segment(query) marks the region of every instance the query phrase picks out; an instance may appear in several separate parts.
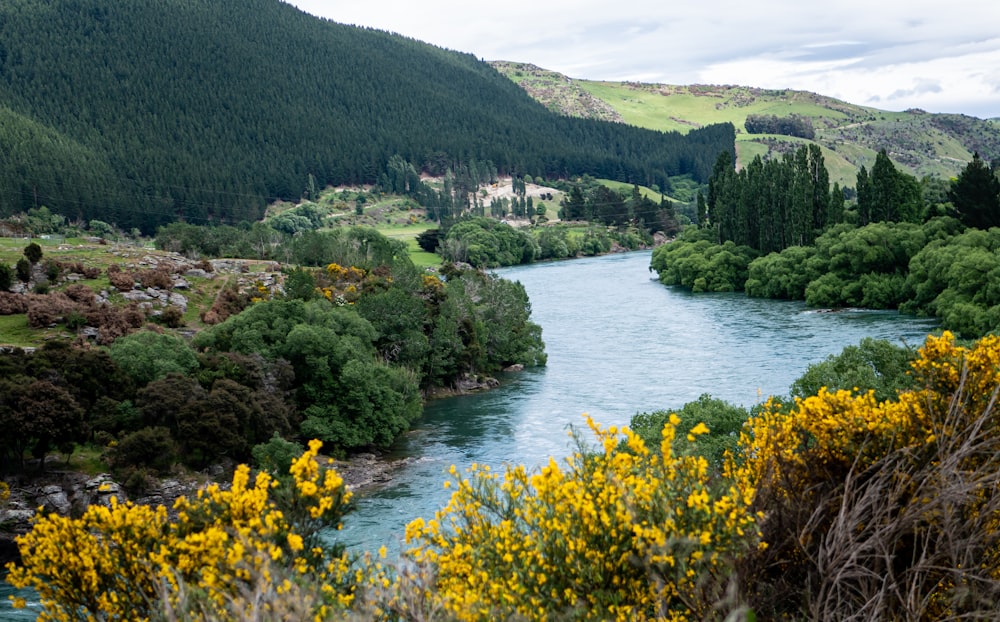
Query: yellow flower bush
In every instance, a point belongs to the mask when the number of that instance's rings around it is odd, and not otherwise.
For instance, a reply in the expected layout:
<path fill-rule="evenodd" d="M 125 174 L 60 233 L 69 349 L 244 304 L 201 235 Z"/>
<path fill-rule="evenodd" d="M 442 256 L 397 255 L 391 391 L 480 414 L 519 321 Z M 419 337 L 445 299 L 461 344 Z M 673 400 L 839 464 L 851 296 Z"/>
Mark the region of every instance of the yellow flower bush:
<path fill-rule="evenodd" d="M 351 561 L 341 549 L 322 545 L 320 529 L 339 526 L 351 494 L 336 471 L 319 466 L 320 441 L 311 441 L 309 449 L 292 464 L 289 491 L 264 472 L 252 479 L 246 465 L 238 467 L 228 490 L 212 484 L 191 500 L 181 496 L 174 505 L 177 519 L 169 520 L 167 509 L 112 501 L 109 507 L 93 505 L 79 519 L 50 515 L 37 518 L 31 532 L 18 538 L 23 566 L 9 565 L 8 581 L 16 587 L 32 587 L 39 592 L 44 609 L 39 620 L 146 620 L 164 608 L 177 611 L 192 592 L 200 595 L 190 619 L 226 619 L 241 592 L 269 584 L 277 594 L 294 591 L 296 581 L 319 586 L 312 613 L 319 616 L 352 603 L 355 579 Z M 275 494 L 285 494 L 280 504 L 275 501 Z"/>
<path fill-rule="evenodd" d="M 673 455 L 674 420 L 663 429 L 662 456 L 650 451 L 639 437 L 626 428 L 624 445 L 615 426 L 604 430 L 588 418 L 588 424 L 601 445 L 597 452 L 579 451 L 561 465 L 553 460 L 536 474 L 529 474 L 523 466 L 508 468 L 502 474 L 474 464 L 464 478 L 452 469 L 456 489 L 448 505 L 431 520 L 416 519 L 407 527 L 408 559 L 431 568 L 435 582 L 426 594 L 461 620 L 521 619 L 668 620 L 698 619 L 710 613 L 730 577 L 732 559 L 755 541 L 754 516 L 748 510 L 748 498 L 733 486 L 712 486 L 705 458 Z"/>
<path fill-rule="evenodd" d="M 755 509 L 766 513 L 761 527 L 765 548 L 744 561 L 744 588 L 757 612 L 765 617 L 802 616 L 812 619 L 842 619 L 849 617 L 911 619 L 973 618 L 992 608 L 1000 594 L 1000 423 L 995 410 L 1000 380 L 1000 337 L 987 336 L 970 348 L 959 347 L 949 332 L 928 338 L 911 366 L 917 388 L 879 404 L 870 393 L 821 390 L 786 409 L 772 400 L 746 424 L 739 445 L 740 460 L 730 461 L 730 468 L 744 493 L 753 495 Z"/>

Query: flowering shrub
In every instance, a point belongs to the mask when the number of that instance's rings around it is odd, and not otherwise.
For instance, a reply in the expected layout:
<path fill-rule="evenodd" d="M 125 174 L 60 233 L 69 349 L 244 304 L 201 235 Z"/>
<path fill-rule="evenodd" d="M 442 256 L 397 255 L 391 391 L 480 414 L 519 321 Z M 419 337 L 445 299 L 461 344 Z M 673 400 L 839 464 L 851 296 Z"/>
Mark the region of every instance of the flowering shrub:
<path fill-rule="evenodd" d="M 769 617 L 804 616 L 810 619 L 916 619 L 993 618 L 1000 589 L 1000 425 L 994 409 L 1000 383 L 1000 337 L 988 336 L 968 349 L 957 346 L 951 333 L 929 338 L 911 366 L 916 388 L 880 403 L 872 395 L 822 389 L 816 395 L 797 400 L 789 410 L 772 401 L 746 425 L 739 444 L 743 461 L 731 467 L 743 490 L 754 495 L 754 508 L 765 513 L 760 529 L 768 547 L 742 561 L 745 591 L 758 614 Z"/>
<path fill-rule="evenodd" d="M 266 473 L 259 473 L 252 482 L 247 466 L 238 466 L 229 491 L 213 484 L 191 499 L 180 497 L 174 507 L 178 518 L 170 521 L 166 508 L 112 502 L 109 507 L 93 505 L 79 519 L 50 515 L 37 519 L 31 532 L 17 539 L 24 566 L 9 565 L 8 581 L 16 586 L 37 589 L 44 607 L 40 620 L 125 620 L 150 619 L 155 613 L 192 607 L 193 619 L 228 619 L 232 601 L 264 584 L 278 595 L 299 591 L 298 581 L 317 588 L 310 598 L 311 616 L 323 617 L 352 603 L 355 578 L 348 555 L 339 547 L 326 547 L 319 537 L 321 528 L 338 527 L 351 497 L 338 473 L 320 466 L 317 455 L 322 443 L 315 441 L 293 462 L 286 490 Z M 188 595 L 198 594 L 194 608 Z"/>
<path fill-rule="evenodd" d="M 673 454 L 674 428 L 679 421 L 675 416 L 664 428 L 661 455 L 650 451 L 640 438 L 625 428 L 626 445 L 622 446 L 617 428 L 602 429 L 588 418 L 588 423 L 601 445 L 598 452 L 578 451 L 562 466 L 553 461 L 532 476 L 521 465 L 497 474 L 486 466 L 473 465 L 467 477 L 460 477 L 453 467 L 453 480 L 446 483 L 457 487 L 448 505 L 431 521 L 415 520 L 406 530 L 409 559 L 433 568 L 434 584 L 426 593 L 461 620 L 518 619 L 697 619 L 710 613 L 721 597 L 729 579 L 731 560 L 755 541 L 754 515 L 748 510 L 748 497 L 732 486 L 710 484 L 706 459 Z"/>

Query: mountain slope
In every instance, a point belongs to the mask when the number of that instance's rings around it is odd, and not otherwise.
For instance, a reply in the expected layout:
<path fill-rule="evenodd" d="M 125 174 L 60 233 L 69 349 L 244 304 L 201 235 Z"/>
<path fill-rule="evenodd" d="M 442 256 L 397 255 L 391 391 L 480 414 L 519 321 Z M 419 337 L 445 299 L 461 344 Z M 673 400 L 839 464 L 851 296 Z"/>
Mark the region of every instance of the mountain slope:
<path fill-rule="evenodd" d="M 194 222 L 256 220 L 270 199 L 299 199 L 311 175 L 317 185 L 375 182 L 391 156 L 398 154 L 419 168 L 440 174 L 455 162 L 490 161 L 499 171 L 552 176 L 584 173 L 649 184 L 660 183 L 665 176 L 688 173 L 704 180 L 719 150 L 733 148 L 733 128 L 719 125 L 694 136 L 565 117 L 546 110 L 500 74 L 476 58 L 391 34 L 320 20 L 278 0 L 129 0 L 7 0 L 0 4 L 0 111 L 60 138 L 57 144 L 73 151 L 59 156 L 68 161 L 87 151 L 96 168 L 83 167 L 84 184 L 61 169 L 0 159 L 0 216 L 42 204 L 72 217 L 101 219 L 146 230 L 178 218 Z M 6 153 L 26 144 L 0 124 L 0 150 Z"/>
<path fill-rule="evenodd" d="M 737 128 L 738 163 L 744 164 L 756 155 L 796 149 L 806 139 L 774 134 L 748 134 L 744 126 L 748 115 L 800 116 L 809 120 L 815 131 L 815 142 L 821 146 L 833 180 L 853 186 L 857 170 L 863 165 L 871 169 L 878 151 L 885 147 L 891 158 L 917 176 L 954 176 L 971 160 L 973 152 L 979 152 L 984 159 L 1000 158 L 1000 124 L 963 115 L 926 113 L 922 111 L 891 112 L 854 105 L 832 98 L 804 91 L 759 89 L 750 87 L 697 85 L 685 86 L 578 80 L 528 64 L 497 61 L 491 64 L 543 104 L 564 114 L 613 119 L 642 127 L 683 132 L 712 123 L 730 122 Z"/>

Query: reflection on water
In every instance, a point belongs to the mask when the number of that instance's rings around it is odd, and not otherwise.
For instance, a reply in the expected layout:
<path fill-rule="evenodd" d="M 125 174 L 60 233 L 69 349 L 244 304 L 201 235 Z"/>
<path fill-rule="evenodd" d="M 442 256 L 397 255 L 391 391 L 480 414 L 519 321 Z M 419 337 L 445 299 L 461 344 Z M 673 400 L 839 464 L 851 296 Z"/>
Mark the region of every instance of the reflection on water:
<path fill-rule="evenodd" d="M 451 463 L 463 469 L 473 462 L 492 464 L 519 463 L 534 466 L 570 453 L 569 426 L 583 427 L 583 412 L 605 425 L 625 425 L 636 412 L 679 407 L 705 393 L 748 407 L 772 394 L 782 395 L 807 366 L 868 336 L 919 345 L 935 323 L 890 312 L 862 311 L 816 312 L 797 302 L 750 299 L 741 294 L 692 294 L 661 286 L 649 270 L 649 251 L 500 270 L 502 276 L 523 283 L 531 300 L 534 321 L 541 325 L 548 355 L 548 367 L 505 376 L 501 387 L 491 392 L 431 402 L 421 423 L 395 447 L 396 454 L 418 458 L 418 463 L 403 470 L 391 486 L 358 500 L 358 510 L 347 519 L 346 540 L 356 549 L 374 550 L 383 544 L 398 548 L 405 524 L 417 516 L 430 517 L 447 502 L 448 494 L 442 484 Z"/>

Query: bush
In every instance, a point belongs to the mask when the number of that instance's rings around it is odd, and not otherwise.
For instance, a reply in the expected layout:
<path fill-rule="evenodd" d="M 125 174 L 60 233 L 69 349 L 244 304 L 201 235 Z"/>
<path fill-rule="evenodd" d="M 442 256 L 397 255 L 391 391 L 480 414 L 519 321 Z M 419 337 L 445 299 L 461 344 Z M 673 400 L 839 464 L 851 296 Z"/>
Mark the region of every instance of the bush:
<path fill-rule="evenodd" d="M 23 565 L 10 567 L 7 581 L 19 588 L 31 587 L 39 593 L 45 619 L 156 619 L 182 609 L 181 619 L 238 619 L 228 605 L 261 586 L 268 592 L 300 594 L 293 585 L 303 582 L 316 587 L 306 602 L 312 606 L 293 619 L 323 619 L 341 611 L 353 601 L 355 571 L 342 546 L 330 544 L 321 530 L 338 528 L 351 496 L 337 472 L 320 467 L 317 457 L 321 443 L 312 442 L 309 449 L 292 463 L 289 481 L 275 489 L 273 478 L 261 472 L 252 481 L 248 467 L 238 467 L 228 490 L 213 483 L 192 500 L 181 496 L 174 505 L 178 518 L 168 519 L 167 508 L 120 503 L 113 499 L 110 506 L 91 505 L 80 518 L 37 514 L 31 532 L 17 538 Z M 273 500 L 278 495 L 287 499 L 280 506 Z M 14 606 L 24 608 L 24 601 L 15 599 Z M 144 477 L 141 469 L 135 470 L 136 478 Z"/>
<path fill-rule="evenodd" d="M 137 279 L 143 288 L 151 288 L 168 290 L 173 288 L 173 281 L 170 270 L 163 268 L 146 270 L 139 271 L 135 278 Z"/>
<path fill-rule="evenodd" d="M 0 263 L 0 292 L 5 292 L 9 291 L 14 282 L 15 272 L 10 266 L 4 263 Z"/>
<path fill-rule="evenodd" d="M 95 292 L 89 287 L 82 284 L 71 284 L 64 289 L 63 292 L 69 299 L 81 304 L 93 304 L 95 300 Z"/>
<path fill-rule="evenodd" d="M 288 473 L 289 469 L 295 458 L 301 454 L 303 450 L 301 445 L 284 439 L 276 433 L 268 442 L 255 445 L 252 449 L 253 463 L 257 468 L 270 474 L 275 477 L 280 477 Z"/>
<path fill-rule="evenodd" d="M 43 256 L 43 252 L 40 246 L 36 242 L 32 242 L 24 248 L 24 256 L 31 264 L 35 264 L 39 262 Z"/>
<path fill-rule="evenodd" d="M 177 455 L 177 447 L 168 429 L 163 427 L 146 427 L 122 437 L 117 445 L 108 450 L 108 457 L 111 467 L 120 473 L 129 468 L 144 467 L 149 469 L 156 474 L 162 474 L 168 472 L 175 462 Z"/>
<path fill-rule="evenodd" d="M 695 292 L 728 292 L 745 290 L 750 262 L 756 258 L 757 252 L 747 246 L 738 246 L 729 240 L 721 245 L 705 239 L 687 237 L 658 247 L 653 253 L 650 267 L 658 272 L 659 280 L 666 285 L 678 285 L 690 289 Z"/>
<path fill-rule="evenodd" d="M 753 495 L 754 507 L 765 517 L 760 526 L 766 547 L 742 561 L 743 589 L 758 615 L 773 619 L 789 616 L 816 619 L 988 619 L 994 615 L 1000 592 L 1000 529 L 995 518 L 1000 515 L 1000 423 L 994 410 L 997 393 L 996 369 L 1000 358 L 1000 337 L 988 336 L 969 349 L 959 347 L 950 333 L 928 338 L 911 367 L 916 387 L 882 403 L 873 394 L 823 389 L 788 408 L 772 402 L 750 421 L 740 439 L 742 462 L 733 468 L 743 490 Z"/>
<path fill-rule="evenodd" d="M 164 308 L 159 317 L 159 321 L 166 326 L 170 328 L 178 328 L 184 325 L 184 313 L 181 308 L 175 305 L 170 305 Z"/>
<path fill-rule="evenodd" d="M 721 471 L 727 454 L 736 452 L 740 431 L 750 415 L 748 410 L 703 393 L 696 401 L 687 403 L 678 411 L 661 410 L 650 413 L 638 413 L 631 418 L 630 427 L 652 449 L 658 448 L 663 428 L 676 416 L 678 422 L 675 426 L 678 435 L 672 450 L 679 455 L 690 452 L 705 457 L 717 471 Z M 707 432 L 692 434 L 696 427 L 700 431 L 707 427 Z"/>
<path fill-rule="evenodd" d="M 122 270 L 117 264 L 113 264 L 107 267 L 107 274 L 110 284 L 117 289 L 123 292 L 131 291 L 134 287 L 136 280 L 134 275 L 130 272 Z"/>
<path fill-rule="evenodd" d="M 8 292 L 0 291 L 0 315 L 13 315 L 27 312 L 28 308 L 29 297 Z"/>
<path fill-rule="evenodd" d="M 30 282 L 32 273 L 31 264 L 26 258 L 22 257 L 16 263 L 15 268 L 17 277 L 21 282 L 26 283 Z"/>
<path fill-rule="evenodd" d="M 474 464 L 465 478 L 452 469 L 455 491 L 448 506 L 430 522 L 418 519 L 407 526 L 408 558 L 430 567 L 435 582 L 427 588 L 428 597 L 461 620 L 528 619 L 682 619 L 715 616 L 729 580 L 729 562 L 755 543 L 754 519 L 737 488 L 710 484 L 706 459 L 672 453 L 676 417 L 667 422 L 662 435 L 662 453 L 651 452 L 641 438 L 626 430 L 627 441 L 621 447 L 616 427 L 604 430 L 589 421 L 600 445 L 595 452 L 582 447 L 562 466 L 553 460 L 536 475 L 529 475 L 523 467 L 509 467 L 502 475 Z"/>

